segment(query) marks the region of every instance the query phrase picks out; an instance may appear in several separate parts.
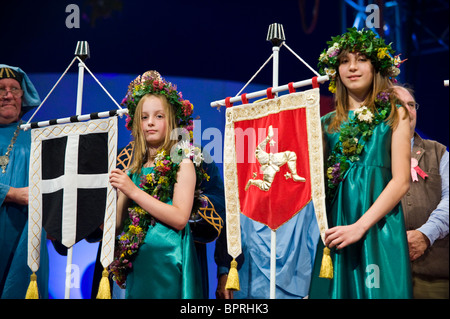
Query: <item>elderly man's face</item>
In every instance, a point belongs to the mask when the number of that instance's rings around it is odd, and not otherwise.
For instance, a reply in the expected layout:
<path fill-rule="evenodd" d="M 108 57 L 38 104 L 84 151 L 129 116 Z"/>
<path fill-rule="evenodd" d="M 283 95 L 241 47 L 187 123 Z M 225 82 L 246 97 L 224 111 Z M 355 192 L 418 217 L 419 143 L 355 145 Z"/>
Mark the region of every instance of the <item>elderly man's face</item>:
<path fill-rule="evenodd" d="M 416 103 L 412 95 L 405 88 L 399 87 L 395 87 L 395 95 L 396 93 L 398 99 L 401 101 L 402 105 L 406 107 L 409 112 L 410 122 L 410 128 L 411 138 L 414 134 L 417 120 Z"/>
<path fill-rule="evenodd" d="M 9 124 L 19 120 L 22 107 L 22 100 L 23 92 L 19 83 L 17 80 L 9 78 L 0 79 L 0 124 Z M 4 91 L 7 94 L 3 94 Z"/>

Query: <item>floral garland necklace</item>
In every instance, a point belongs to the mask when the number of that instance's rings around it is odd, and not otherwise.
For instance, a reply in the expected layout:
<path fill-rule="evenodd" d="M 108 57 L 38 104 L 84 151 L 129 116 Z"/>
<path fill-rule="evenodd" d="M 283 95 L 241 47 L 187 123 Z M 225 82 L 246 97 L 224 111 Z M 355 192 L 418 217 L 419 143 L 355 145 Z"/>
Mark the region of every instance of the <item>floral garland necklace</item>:
<path fill-rule="evenodd" d="M 350 167 L 352 163 L 359 161 L 361 153 L 363 152 L 365 143 L 369 141 L 373 134 L 373 131 L 378 124 L 385 120 L 389 113 L 390 107 L 389 98 L 390 94 L 386 92 L 380 92 L 375 100 L 377 112 L 374 115 L 365 105 L 354 111 L 354 118 L 341 125 L 338 141 L 327 160 L 327 169 L 326 173 L 327 181 L 327 186 L 326 197 L 330 203 L 333 199 L 339 184 L 344 178 L 345 174 Z"/>
<path fill-rule="evenodd" d="M 115 249 L 115 258 L 109 267 L 109 271 L 113 274 L 113 280 L 122 288 L 126 288 L 126 279 L 128 274 L 132 268 L 133 262 L 140 247 L 143 243 L 150 225 L 154 226 L 157 220 L 153 216 L 137 205 L 128 208 L 128 218 L 125 219 L 122 233 L 116 238 Z M 141 176 L 141 183 L 139 187 L 155 198 L 165 203 L 173 197 L 173 189 L 176 182 L 176 176 L 178 172 L 180 163 L 182 158 L 190 158 L 198 168 L 204 159 L 200 149 L 187 142 L 182 142 L 178 144 L 173 160 L 164 150 L 157 153 L 153 172 L 149 174 Z M 206 207 L 207 204 L 203 198 L 196 196 L 193 207 L 192 212 L 196 212 L 201 207 Z M 209 177 L 203 169 L 196 169 L 197 181 L 209 180 Z"/>

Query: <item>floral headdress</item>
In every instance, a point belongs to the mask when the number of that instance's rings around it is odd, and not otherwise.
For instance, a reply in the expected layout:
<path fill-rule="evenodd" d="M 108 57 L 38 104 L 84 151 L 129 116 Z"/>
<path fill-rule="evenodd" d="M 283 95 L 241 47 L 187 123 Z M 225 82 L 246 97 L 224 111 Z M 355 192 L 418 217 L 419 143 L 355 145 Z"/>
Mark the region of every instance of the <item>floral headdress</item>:
<path fill-rule="evenodd" d="M 182 131 L 183 140 L 178 142 L 174 151 L 161 149 L 154 158 L 155 165 L 154 169 L 150 174 L 141 176 L 140 188 L 158 200 L 166 202 L 172 198 L 180 163 L 183 158 L 188 158 L 192 160 L 195 166 L 196 176 L 196 190 L 191 214 L 195 214 L 199 208 L 207 205 L 206 199 L 200 196 L 202 192 L 200 186 L 203 180 L 210 180 L 202 166 L 203 158 L 202 150 L 193 145 L 193 120 L 191 116 L 193 112 L 193 105 L 187 100 L 183 100 L 181 92 L 177 91 L 176 87 L 162 78 L 157 71 L 147 71 L 130 83 L 126 96 L 121 104 L 128 108 L 127 128 L 131 130 L 137 105 L 143 96 L 147 94 L 164 95 L 174 109 L 177 125 Z M 114 279 L 121 288 L 125 287 L 126 278 L 132 267 L 132 263 L 141 245 L 144 241 L 148 228 L 156 222 L 154 217 L 137 205 L 128 209 L 129 215 L 124 222 L 124 228 L 116 240 L 115 253 L 115 259 L 109 267 Z"/>
<path fill-rule="evenodd" d="M 178 127 L 185 128 L 192 133 L 193 127 L 193 120 L 191 116 L 193 112 L 193 106 L 189 101 L 182 98 L 182 93 L 177 91 L 177 87 L 171 83 L 162 78 L 160 74 L 156 71 L 147 71 L 142 76 L 140 75 L 129 84 L 127 93 L 121 104 L 128 108 L 126 127 L 131 130 L 136 108 L 139 102 L 144 95 L 149 94 L 162 95 L 166 97 L 170 105 L 174 107 Z"/>
<path fill-rule="evenodd" d="M 330 46 L 322 52 L 319 58 L 318 68 L 321 74 L 327 74 L 330 78 L 329 90 L 334 94 L 336 89 L 336 76 L 339 65 L 338 54 L 344 50 L 348 50 L 351 52 L 360 52 L 370 59 L 376 71 L 380 72 L 383 76 L 387 76 L 394 82 L 396 82 L 395 78 L 400 74 L 400 66 L 405 60 L 400 60 L 399 55 L 394 56 L 395 52 L 391 47 L 391 43 L 387 45 L 384 40 L 376 35 L 373 31 L 364 29 L 359 31 L 354 27 L 348 29 L 348 32 L 332 38 L 332 40 L 326 43 Z"/>

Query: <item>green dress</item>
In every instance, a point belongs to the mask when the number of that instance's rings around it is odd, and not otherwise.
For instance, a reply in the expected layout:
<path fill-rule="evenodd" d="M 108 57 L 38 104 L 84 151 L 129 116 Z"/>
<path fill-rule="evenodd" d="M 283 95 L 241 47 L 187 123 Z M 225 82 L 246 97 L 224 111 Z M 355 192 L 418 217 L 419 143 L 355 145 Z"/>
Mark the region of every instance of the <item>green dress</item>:
<path fill-rule="evenodd" d="M 323 242 L 319 241 L 310 290 L 309 298 L 383 299 L 412 298 L 411 274 L 407 240 L 403 214 L 400 203 L 395 208 L 372 227 L 367 232 L 361 240 L 340 250 L 332 249 L 331 254 L 334 270 L 334 279 L 319 278 L 319 274 L 323 250 Z M 391 144 L 392 130 L 385 122 L 376 125 L 372 137 L 365 145 L 359 161 L 353 163 L 346 173 L 344 179 L 339 185 L 332 202 L 327 204 L 327 212 L 329 220 L 329 227 L 353 224 L 368 210 L 392 178 L 391 167 Z M 335 113 L 332 112 L 322 117 L 322 123 L 327 150 L 332 150 L 338 141 L 339 133 L 328 133 L 328 125 Z M 354 114 L 351 110 L 348 117 L 352 118 Z"/>
<path fill-rule="evenodd" d="M 184 229 L 179 231 L 158 221 L 154 225 L 150 225 L 146 236 L 144 242 L 141 246 L 134 261 L 132 270 L 128 275 L 126 285 L 126 291 L 125 298 L 130 299 L 188 299 L 203 298 L 201 276 L 191 232 L 188 223 Z M 141 182 L 140 177 L 151 173 L 153 168 L 142 168 L 141 175 L 133 174 L 131 177 L 133 181 L 138 187 Z M 172 200 L 167 203 L 172 205 Z"/>

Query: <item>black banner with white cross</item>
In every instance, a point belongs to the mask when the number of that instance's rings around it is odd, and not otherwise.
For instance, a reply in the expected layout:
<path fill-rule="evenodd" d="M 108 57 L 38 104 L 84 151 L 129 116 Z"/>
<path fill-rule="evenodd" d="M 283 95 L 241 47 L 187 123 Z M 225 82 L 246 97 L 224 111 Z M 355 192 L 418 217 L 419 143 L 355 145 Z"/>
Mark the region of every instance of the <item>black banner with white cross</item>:
<path fill-rule="evenodd" d="M 109 173 L 116 165 L 117 143 L 117 117 L 32 129 L 32 142 L 30 158 L 29 215 L 29 246 L 28 263 L 33 272 L 39 268 L 39 243 L 41 230 L 43 226 L 49 236 L 56 239 L 69 248 L 89 235 L 103 224 L 104 233 L 102 247 L 102 252 L 106 265 L 112 261 L 114 245 L 116 201 L 116 192 L 109 183 Z"/>
<path fill-rule="evenodd" d="M 73 242 L 75 237 L 75 243 L 88 236 L 103 223 L 106 205 L 108 174 L 108 133 L 93 133 L 85 135 L 66 136 L 42 141 L 42 188 L 43 226 L 49 235 L 69 247 Z M 71 232 L 71 224 L 77 224 L 76 233 Z M 66 231 L 68 235 L 64 240 L 62 235 Z M 62 223 L 63 219 L 67 222 Z"/>

